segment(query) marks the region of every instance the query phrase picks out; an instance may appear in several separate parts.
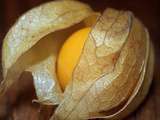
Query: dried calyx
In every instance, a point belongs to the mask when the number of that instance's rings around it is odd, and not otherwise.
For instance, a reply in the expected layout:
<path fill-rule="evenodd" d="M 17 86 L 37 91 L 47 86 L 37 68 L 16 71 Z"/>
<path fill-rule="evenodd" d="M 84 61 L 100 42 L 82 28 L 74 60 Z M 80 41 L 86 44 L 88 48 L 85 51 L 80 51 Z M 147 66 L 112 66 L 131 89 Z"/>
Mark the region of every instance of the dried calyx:
<path fill-rule="evenodd" d="M 124 117 L 134 110 L 141 103 L 148 91 L 152 79 L 154 60 L 154 53 L 147 29 L 144 26 L 131 12 L 125 11 L 120 11 L 112 9 L 106 9 L 103 14 L 95 12 L 86 4 L 76 1 L 53 1 L 40 6 L 31 10 L 23 15 L 8 32 L 3 43 L 3 53 L 2 57 L 3 73 L 4 79 L 0 87 L 0 94 L 2 98 L 10 87 L 17 82 L 20 76 L 25 71 L 29 71 L 32 75 L 37 96 L 37 100 L 40 104 L 55 105 L 59 105 L 50 120 L 72 120 L 97 118 L 114 119 L 120 119 Z M 61 87 L 66 89 L 62 91 Z"/>

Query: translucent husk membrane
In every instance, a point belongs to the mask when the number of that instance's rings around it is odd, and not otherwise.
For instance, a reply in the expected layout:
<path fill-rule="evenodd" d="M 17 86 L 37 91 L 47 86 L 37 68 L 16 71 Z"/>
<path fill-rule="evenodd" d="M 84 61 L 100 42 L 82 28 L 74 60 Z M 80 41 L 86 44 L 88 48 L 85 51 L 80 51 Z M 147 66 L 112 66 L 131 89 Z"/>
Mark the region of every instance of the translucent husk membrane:
<path fill-rule="evenodd" d="M 40 6 L 31 10 L 23 15 L 14 25 L 7 34 L 4 40 L 2 52 L 2 62 L 4 79 L 0 87 L 0 93 L 1 97 L 5 97 L 5 94 L 13 84 L 18 84 L 18 82 L 24 82 L 19 80 L 20 75 L 22 75 L 24 71 L 29 71 L 32 75 L 37 96 L 37 100 L 40 104 L 55 105 L 59 105 L 50 120 L 72 120 L 97 118 L 116 119 L 120 119 L 124 117 L 134 110 L 142 101 L 147 93 L 152 79 L 154 59 L 154 55 L 153 48 L 150 41 L 148 32 L 144 26 L 131 12 L 119 11 L 112 9 L 106 9 L 102 15 L 93 11 L 88 5 L 75 1 L 54 1 Z M 70 34 L 79 29 L 86 26 L 91 26 L 92 29 L 86 41 L 80 58 L 74 70 L 71 81 L 63 93 L 61 89 L 56 76 L 56 61 L 59 49 L 62 45 L 64 41 Z"/>

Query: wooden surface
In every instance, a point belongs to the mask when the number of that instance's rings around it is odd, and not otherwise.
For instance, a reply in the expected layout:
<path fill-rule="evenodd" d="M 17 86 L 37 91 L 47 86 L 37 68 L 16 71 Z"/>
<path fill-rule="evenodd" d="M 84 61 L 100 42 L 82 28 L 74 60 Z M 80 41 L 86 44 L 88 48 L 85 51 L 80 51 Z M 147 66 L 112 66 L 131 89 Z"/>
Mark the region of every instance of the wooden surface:
<path fill-rule="evenodd" d="M 160 120 L 160 77 L 159 73 L 160 69 L 160 18 L 160 4 L 159 0 L 82 0 L 85 2 L 90 3 L 90 4 L 94 9 L 99 10 L 103 10 L 107 7 L 111 7 L 119 9 L 131 10 L 147 27 L 149 30 L 152 40 L 154 44 L 155 48 L 156 57 L 155 72 L 152 85 L 148 95 L 144 102 L 141 105 L 138 109 L 127 118 L 124 120 Z M 0 118 L 0 120 L 35 120 L 48 120 L 49 117 L 53 111 L 53 107 L 44 106 L 40 106 L 36 103 L 32 103 L 32 99 L 36 98 L 35 97 L 34 90 L 32 83 L 32 81 L 29 81 L 25 80 L 27 81 L 27 85 L 19 84 L 18 87 L 23 85 L 23 89 L 20 94 L 15 97 L 14 92 L 15 91 L 11 91 L 10 95 L 7 99 L 7 101 L 11 101 L 7 108 L 7 117 L 3 118 Z M 20 15 L 29 9 L 42 3 L 49 0 L 0 0 L 0 44 L 2 47 L 2 42 L 4 37 L 10 26 L 14 25 L 13 24 Z M 0 106 L 1 109 L 3 107 L 1 106 Z M 5 99 L 4 102 L 6 102 Z M 2 81 L 2 76 L 1 78 Z"/>

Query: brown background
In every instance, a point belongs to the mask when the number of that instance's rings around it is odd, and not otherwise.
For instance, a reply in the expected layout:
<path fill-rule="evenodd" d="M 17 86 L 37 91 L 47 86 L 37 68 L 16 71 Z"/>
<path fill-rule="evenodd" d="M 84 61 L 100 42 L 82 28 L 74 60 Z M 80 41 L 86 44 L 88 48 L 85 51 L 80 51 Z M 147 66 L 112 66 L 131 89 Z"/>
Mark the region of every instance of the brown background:
<path fill-rule="evenodd" d="M 147 27 L 148 28 L 153 42 L 156 50 L 155 53 L 156 53 L 156 57 L 155 72 L 152 85 L 149 93 L 146 99 L 145 100 L 138 109 L 127 118 L 124 120 L 160 120 L 160 77 L 159 73 L 160 69 L 160 18 L 160 4 L 159 0 L 82 0 L 85 2 L 90 3 L 90 4 L 94 9 L 99 10 L 103 10 L 107 7 L 111 7 L 119 9 L 131 10 Z M 33 86 L 30 89 L 29 84 L 24 87 L 25 88 L 23 92 L 18 96 L 15 99 L 14 97 L 8 98 L 15 102 L 11 103 L 7 109 L 7 116 L 4 118 L 0 118 L 0 120 L 13 120 L 11 119 L 18 120 L 35 120 L 42 119 L 47 120 L 53 110 L 51 107 L 43 106 L 39 106 L 38 104 L 30 102 L 34 98 L 35 98 Z M 4 37 L 10 26 L 14 25 L 13 24 L 20 15 L 29 9 L 40 4 L 50 0 L 0 0 L 0 47 L 2 46 L 2 42 Z M 41 108 L 41 113 L 40 111 Z M 37 117 L 40 116 L 42 117 Z"/>

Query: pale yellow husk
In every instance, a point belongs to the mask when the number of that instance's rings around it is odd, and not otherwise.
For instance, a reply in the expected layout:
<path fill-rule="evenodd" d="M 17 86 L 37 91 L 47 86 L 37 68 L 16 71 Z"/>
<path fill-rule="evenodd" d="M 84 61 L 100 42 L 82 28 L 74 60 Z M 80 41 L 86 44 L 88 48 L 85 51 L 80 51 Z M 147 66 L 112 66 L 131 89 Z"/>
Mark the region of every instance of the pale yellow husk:
<path fill-rule="evenodd" d="M 54 33 L 54 35 L 50 35 L 47 39 L 46 38 L 43 37 L 53 32 L 67 28 L 79 23 L 92 14 L 92 11 L 90 7 L 82 3 L 75 1 L 53 1 L 55 2 L 50 2 L 42 5 L 29 11 L 22 16 L 18 20 L 14 25 L 9 31 L 6 36 L 3 43 L 2 56 L 2 60 L 4 80 L 2 82 L 0 88 L 0 95 L 4 94 L 9 88 L 12 84 L 16 82 L 24 70 L 28 69 L 30 67 L 29 71 L 31 71 L 33 75 L 35 85 L 37 94 L 40 100 L 47 104 L 58 104 L 62 98 L 62 93 L 56 79 L 55 72 L 55 65 L 57 52 L 59 48 L 57 46 L 62 43 L 62 37 L 57 37 L 57 33 Z M 39 68 L 45 69 L 47 71 L 40 72 Z M 37 43 L 42 39 L 43 40 L 41 43 Z M 46 85 L 44 87 L 44 78 L 45 80 Z M 59 36 L 63 36 L 60 33 Z M 46 44 L 43 47 L 42 44 Z M 43 78 L 41 74 L 44 74 Z M 46 42 L 44 41 L 46 39 Z M 45 89 L 48 88 L 48 90 Z"/>
<path fill-rule="evenodd" d="M 68 86 L 64 94 L 64 99 L 58 107 L 50 120 L 75 120 L 98 118 L 104 118 L 109 120 L 116 119 L 121 119 L 126 116 L 134 110 L 141 103 L 145 96 L 149 88 L 152 78 L 154 61 L 153 57 L 154 53 L 151 47 L 151 44 L 149 39 L 149 35 L 146 29 L 142 23 L 130 12 L 118 11 L 111 9 L 107 9 L 103 14 L 98 20 L 94 26 L 86 41 L 81 57 L 74 71 L 71 83 Z"/>
<path fill-rule="evenodd" d="M 130 12 L 126 11 L 121 11 L 110 9 L 105 10 L 103 14 L 98 17 L 91 9 L 88 5 L 75 1 L 67 1 L 60 1 L 52 2 L 39 6 L 24 14 L 10 30 L 4 39 L 2 60 L 4 80 L 0 87 L 0 95 L 4 94 L 9 89 L 12 84 L 16 82 L 23 71 L 29 71 L 32 73 L 37 96 L 37 101 L 42 104 L 53 105 L 59 105 L 53 114 L 50 120 L 75 120 L 99 118 L 104 118 L 109 120 L 118 119 L 118 120 L 123 118 L 137 108 L 147 94 L 153 76 L 154 52 L 146 27 Z M 60 48 L 66 38 L 74 31 L 85 26 L 91 26 L 92 29 L 85 43 L 82 53 L 73 73 L 71 82 L 68 85 L 64 93 L 62 92 L 56 76 L 56 60 L 59 48 Z"/>

